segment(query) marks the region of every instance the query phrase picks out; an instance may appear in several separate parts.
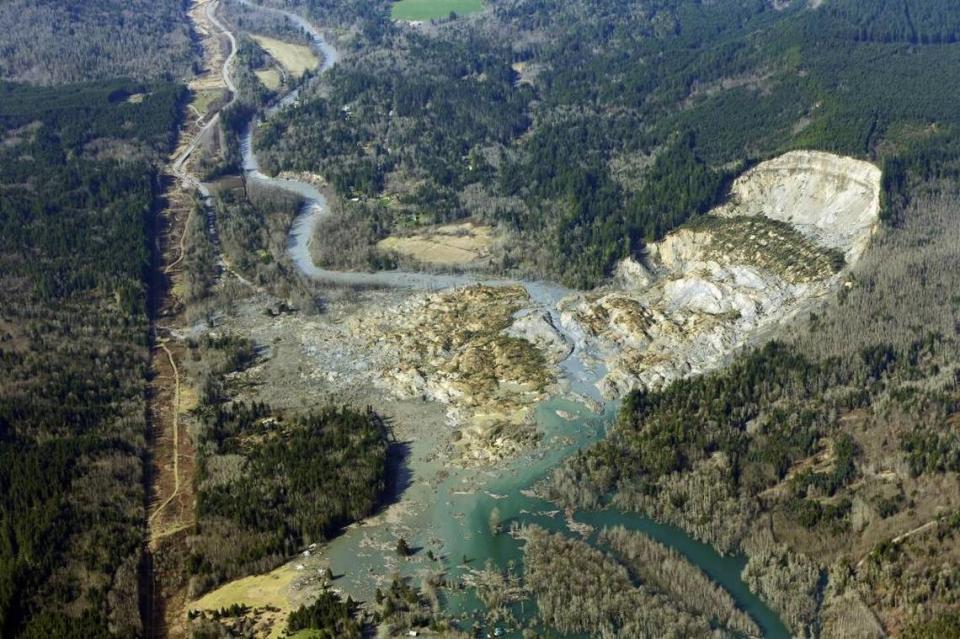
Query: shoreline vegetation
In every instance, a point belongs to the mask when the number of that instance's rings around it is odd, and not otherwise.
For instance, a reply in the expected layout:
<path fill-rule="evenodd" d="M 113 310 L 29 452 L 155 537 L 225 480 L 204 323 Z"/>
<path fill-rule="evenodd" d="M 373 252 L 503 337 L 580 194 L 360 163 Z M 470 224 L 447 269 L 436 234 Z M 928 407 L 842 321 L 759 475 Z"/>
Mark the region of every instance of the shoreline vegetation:
<path fill-rule="evenodd" d="M 160 174 L 188 105 L 184 82 L 225 52 L 197 61 L 183 3 L 9 0 L 0 14 L 0 288 L 4 301 L 0 322 L 0 636 L 128 637 L 182 629 L 153 627 L 154 567 L 144 545 L 150 507 L 152 390 L 164 381 L 149 363 L 158 331 L 176 346 L 174 426 L 182 419 L 197 453 L 195 522 L 176 530 L 169 574 L 194 597 L 228 581 L 300 559 L 383 504 L 392 427 L 378 411 L 346 400 L 376 387 L 368 356 L 387 361 L 382 344 L 343 345 L 342 320 L 399 298 L 305 281 L 288 260 L 285 242 L 301 202 L 242 180 L 240 135 L 251 118 L 303 75 L 296 107 L 280 111 L 258 132 L 265 172 L 318 175 L 342 203 L 324 241 L 343 250 L 335 264 L 384 268 L 408 263 L 380 243 L 471 220 L 497 234 L 482 267 L 493 273 L 540 275 L 586 291 L 608 283 L 617 266 L 686 224 L 735 244 L 738 234 L 780 234 L 792 254 L 771 262 L 801 284 L 817 273 L 840 273 L 841 290 L 770 341 L 734 354 L 722 369 L 629 393 L 606 437 L 556 466 L 542 492 L 566 511 L 614 506 L 677 526 L 722 552 L 747 556 L 741 579 L 800 637 L 960 637 L 960 252 L 960 75 L 960 5 L 946 0 L 900 0 L 869 8 L 859 0 L 707 3 L 685 0 L 642 6 L 620 0 L 402 0 L 398 3 L 304 0 L 297 9 L 339 34 L 349 55 L 321 82 L 315 82 L 301 32 L 288 21 L 236 4 L 238 98 L 197 151 L 196 172 L 218 183 L 211 210 L 188 206 L 173 298 L 158 302 L 156 241 L 172 222 L 157 216 L 168 180 Z M 473 577 L 490 621 L 530 593 L 540 609 L 532 630 L 623 636 L 714 636 L 718 626 L 752 636 L 759 630 L 728 593 L 682 555 L 639 533 L 613 527 L 599 532 L 597 544 L 531 525 L 510 531 L 524 538 L 522 575 L 491 563 Z M 862 259 L 847 272 L 838 251 L 821 252 L 806 264 L 807 240 L 779 225 L 718 222 L 703 215 L 727 197 L 734 174 L 796 148 L 864 158 L 883 168 L 882 225 Z M 439 573 L 440 545 L 401 531 L 391 539 L 394 566 L 430 567 L 414 579 L 396 571 L 365 607 L 335 592 L 332 569 L 281 567 L 300 593 L 273 592 L 284 607 L 237 603 L 190 613 L 192 635 L 291 633 L 356 637 L 369 630 L 460 635 L 444 617 L 441 589 L 466 587 Z M 431 322 L 443 325 L 428 349 L 401 331 L 390 338 L 422 358 L 401 372 L 422 400 L 465 396 L 455 384 L 465 378 L 484 390 L 475 412 L 488 412 L 519 387 L 528 397 L 514 423 L 497 414 L 490 430 L 458 431 L 464 448 L 477 441 L 515 453 L 510 437 L 537 440 L 528 415 L 554 384 L 546 355 L 504 331 L 520 306 L 503 303 L 492 328 L 456 322 L 465 309 L 441 294 Z M 278 398 L 257 399 L 258 374 L 286 340 L 299 357 L 274 367 L 307 394 L 265 384 Z M 257 313 L 276 339 L 257 342 L 228 328 L 258 303 Z M 443 370 L 447 385 L 430 388 L 420 369 Z M 505 527 L 496 509 L 483 534 L 500 535 Z M 222 93 L 206 88 L 204 111 L 222 104 Z M 500 380 L 508 364 L 520 364 L 522 377 Z M 344 383 L 333 359 L 357 375 Z"/>
<path fill-rule="evenodd" d="M 960 235 L 952 182 L 915 183 L 909 200 L 897 214 L 898 227 L 884 229 L 849 277 L 856 284 L 801 322 L 792 339 L 772 343 L 739 355 L 727 368 L 654 391 L 635 391 L 624 402 L 619 417 L 605 439 L 559 466 L 540 492 L 564 506 L 597 509 L 607 503 L 674 524 L 721 549 L 748 555 L 743 579 L 798 633 L 830 622 L 834 629 L 850 622 L 836 617 L 840 599 L 852 602 L 851 619 L 864 618 L 860 602 L 874 605 L 882 624 L 897 628 L 903 604 L 877 593 L 895 591 L 906 598 L 931 588 L 921 576 L 925 562 L 912 553 L 914 579 L 905 583 L 892 576 L 909 565 L 890 539 L 922 522 L 949 516 L 959 506 L 956 493 L 936 488 L 960 471 L 951 454 L 955 437 L 943 429 L 957 410 L 952 361 L 959 346 L 952 327 L 957 309 L 944 316 L 944 285 L 955 279 L 956 252 L 946 248 Z M 934 552 L 943 545 L 942 536 L 921 536 L 911 543 Z M 937 623 L 939 606 L 929 608 L 913 623 Z M 911 274 L 920 270 L 932 275 L 919 287 Z M 910 325 L 925 326 L 923 334 L 903 328 L 907 312 Z M 945 590 L 935 590 L 943 606 L 953 599 Z M 821 599 L 825 579 L 828 597 Z"/>
<path fill-rule="evenodd" d="M 189 344 L 191 361 L 191 377 L 202 390 L 194 413 L 197 423 L 194 436 L 198 448 L 197 477 L 197 531 L 188 541 L 189 596 L 193 599 L 225 580 L 276 568 L 303 548 L 330 538 L 345 526 L 373 512 L 384 495 L 388 445 L 386 424 L 371 408 L 361 411 L 346 407 L 318 406 L 303 415 L 285 415 L 262 402 L 248 403 L 234 398 L 243 387 L 227 381 L 257 361 L 254 345 L 242 338 L 207 338 L 203 344 Z"/>
<path fill-rule="evenodd" d="M 563 633 L 587 634 L 603 637 L 661 637 L 665 636 L 708 637 L 712 633 L 708 619 L 683 610 L 670 598 L 654 589 L 634 584 L 626 568 L 610 556 L 583 541 L 572 539 L 531 525 L 520 533 L 525 542 L 523 574 L 526 587 L 535 595 L 541 621 Z"/>
<path fill-rule="evenodd" d="M 638 581 L 667 594 L 682 608 L 689 612 L 703 617 L 734 632 L 753 637 L 760 637 L 760 628 L 742 611 L 738 609 L 732 597 L 698 568 L 677 552 L 640 533 L 630 531 L 622 527 L 602 530 L 597 540 L 600 544 L 609 546 Z"/>

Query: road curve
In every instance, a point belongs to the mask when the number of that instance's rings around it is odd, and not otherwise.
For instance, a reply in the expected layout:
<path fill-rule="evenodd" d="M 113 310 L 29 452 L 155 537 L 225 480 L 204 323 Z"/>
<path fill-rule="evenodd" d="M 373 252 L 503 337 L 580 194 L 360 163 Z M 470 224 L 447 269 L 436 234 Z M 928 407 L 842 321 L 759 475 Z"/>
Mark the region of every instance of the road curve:
<path fill-rule="evenodd" d="M 553 307 L 562 297 L 571 294 L 571 290 L 550 282 L 489 278 L 468 274 L 443 274 L 407 271 L 350 272 L 322 269 L 315 264 L 309 250 L 310 240 L 319 221 L 329 214 L 329 206 L 323 194 L 313 185 L 291 179 L 270 177 L 261 172 L 254 147 L 254 131 L 261 116 L 253 117 L 241 143 L 244 173 L 248 180 L 295 194 L 303 200 L 304 204 L 290 231 L 288 242 L 288 254 L 300 272 L 308 278 L 340 285 L 367 285 L 434 290 L 479 283 L 501 286 L 518 285 L 525 287 L 534 301 Z M 313 25 L 299 15 L 280 9 L 261 6 L 249 0 L 236 0 L 246 6 L 284 16 L 302 28 L 322 55 L 322 62 L 319 68 L 321 74 L 331 69 L 340 59 L 340 54 Z M 263 115 L 267 118 L 294 102 L 301 89 L 295 88 Z"/>
<path fill-rule="evenodd" d="M 185 169 L 186 162 L 199 145 L 206 133 L 219 123 L 221 111 L 233 105 L 239 96 L 230 73 L 230 71 L 237 53 L 237 43 L 234 34 L 216 17 L 215 12 L 219 2 L 210 2 L 206 7 L 205 11 L 208 19 L 219 31 L 227 37 L 230 43 L 230 50 L 221 68 L 221 76 L 227 89 L 231 95 L 230 100 L 200 129 L 187 146 L 174 160 L 171 166 L 172 172 L 185 186 L 200 191 L 204 198 L 210 194 L 202 182 Z"/>
<path fill-rule="evenodd" d="M 299 271 L 308 278 L 340 285 L 368 285 L 433 290 L 437 290 L 477 283 L 499 286 L 520 285 L 527 290 L 532 300 L 548 308 L 552 314 L 557 315 L 556 303 L 574 291 L 550 282 L 489 278 L 468 274 L 441 274 L 406 271 L 352 272 L 322 269 L 315 264 L 309 250 L 309 244 L 317 223 L 330 212 L 323 194 L 312 185 L 295 180 L 269 177 L 260 172 L 253 144 L 253 132 L 260 115 L 253 118 L 241 142 L 244 172 L 247 179 L 271 187 L 293 193 L 304 200 L 303 208 L 291 228 L 288 241 L 288 253 Z M 327 72 L 340 61 L 340 54 L 309 21 L 298 15 L 282 9 L 261 6 L 250 0 L 236 0 L 248 7 L 284 16 L 303 29 L 322 56 L 319 73 Z M 219 112 L 199 131 L 172 164 L 172 171 L 184 185 L 199 192 L 205 201 L 210 195 L 208 188 L 186 169 L 186 162 L 199 145 L 206 132 L 219 123 Z M 212 24 L 229 39 L 231 49 L 222 66 L 221 74 L 232 95 L 224 109 L 233 104 L 238 96 L 231 72 L 237 50 L 236 35 L 214 15 L 219 2 L 212 2 L 206 6 L 206 14 Z M 301 90 L 297 86 L 266 112 L 266 118 L 293 103 Z"/>
<path fill-rule="evenodd" d="M 206 14 L 208 19 L 222 34 L 226 35 L 230 42 L 231 49 L 221 69 L 221 76 L 225 85 L 232 95 L 230 102 L 224 108 L 230 106 L 237 98 L 237 91 L 229 71 L 235 58 L 238 49 L 235 36 L 216 16 L 215 10 L 219 3 L 211 2 L 206 7 Z"/>

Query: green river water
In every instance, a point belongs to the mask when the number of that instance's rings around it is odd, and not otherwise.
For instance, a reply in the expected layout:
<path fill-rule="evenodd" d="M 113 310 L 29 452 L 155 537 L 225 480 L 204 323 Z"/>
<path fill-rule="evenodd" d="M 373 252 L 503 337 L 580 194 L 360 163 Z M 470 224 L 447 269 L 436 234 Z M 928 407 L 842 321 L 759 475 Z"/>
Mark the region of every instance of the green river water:
<path fill-rule="evenodd" d="M 400 527 L 385 525 L 351 531 L 331 542 L 325 553 L 335 573 L 343 574 L 336 585 L 356 595 L 369 596 L 370 575 L 390 570 L 413 576 L 441 566 L 454 583 L 469 570 L 482 568 L 488 559 L 503 570 L 512 563 L 519 572 L 522 566 L 522 542 L 505 533 L 493 534 L 490 530 L 490 512 L 498 508 L 504 530 L 513 522 L 538 525 L 546 529 L 572 535 L 556 505 L 531 495 L 529 489 L 566 457 L 602 437 L 615 415 L 617 404 L 608 404 L 605 413 L 597 416 L 581 404 L 562 399 L 551 399 L 538 406 L 536 418 L 545 438 L 538 452 L 523 457 L 496 471 L 461 470 L 452 473 L 433 489 L 416 481 L 417 451 L 410 453 L 414 472 L 408 491 L 420 491 L 423 507 L 415 516 L 415 523 Z M 791 636 L 781 621 L 764 603 L 747 589 L 740 576 L 745 560 L 741 557 L 719 555 L 711 546 L 697 541 L 681 530 L 635 514 L 609 509 L 597 512 L 576 511 L 574 519 L 598 529 L 619 525 L 644 533 L 679 552 L 728 590 L 740 607 L 756 621 L 766 637 L 778 639 Z M 445 591 L 446 610 L 452 615 L 468 618 L 481 617 L 483 607 L 470 591 Z M 405 532 L 411 546 L 419 549 L 418 559 L 384 565 L 399 532 Z M 511 609 L 520 621 L 531 620 L 536 611 L 535 603 L 529 600 Z M 422 557 L 429 548 L 442 559 L 436 564 Z M 494 630 L 477 622 L 478 637 Z M 505 637 L 520 637 L 519 629 L 505 628 Z M 595 544 L 595 532 L 587 541 Z M 470 628 L 473 621 L 469 620 L 463 626 Z M 564 419 L 557 411 L 567 412 Z"/>
<path fill-rule="evenodd" d="M 412 576 L 442 567 L 454 580 L 471 568 L 481 568 L 488 559 L 503 569 L 512 562 L 519 568 L 522 564 L 521 542 L 506 534 L 492 535 L 489 524 L 490 511 L 497 507 L 505 527 L 514 522 L 539 525 L 550 530 L 571 533 L 554 505 L 531 496 L 528 490 L 566 457 L 600 439 L 613 419 L 618 404 L 608 402 L 603 415 L 596 415 L 581 404 L 562 399 L 551 399 L 538 406 L 536 418 L 544 439 L 536 451 L 491 470 L 457 470 L 440 468 L 434 456 L 436 441 L 412 440 L 402 467 L 400 507 L 345 531 L 297 568 L 315 571 L 318 557 L 340 575 L 334 586 L 355 598 L 368 599 L 393 571 Z M 271 178 L 260 173 L 253 145 L 256 117 L 242 138 L 243 167 L 247 177 L 303 197 L 304 209 L 290 232 L 289 255 L 304 275 L 329 282 L 439 289 L 475 282 L 475 277 L 400 272 L 342 273 L 317 268 L 308 249 L 316 222 L 329 211 L 323 196 L 314 186 L 296 181 Z M 633 514 L 607 510 L 600 512 L 576 512 L 575 520 L 597 527 L 620 525 L 642 532 L 679 551 L 728 590 L 740 606 L 758 623 L 766 637 L 780 639 L 790 635 L 776 615 L 745 587 L 739 576 L 744 563 L 741 558 L 720 556 L 712 547 L 696 541 L 679 529 Z M 305 30 L 323 59 L 320 73 L 332 67 L 340 56 L 311 23 L 288 11 L 271 8 L 265 10 L 284 15 Z M 565 291 L 545 283 L 523 282 L 530 296 L 556 315 L 556 302 Z M 579 393 L 595 396 L 596 388 L 585 381 L 596 374 L 582 375 L 576 357 L 566 363 L 568 378 Z M 460 615 L 478 609 L 481 605 L 468 594 L 453 593 L 447 596 L 448 611 Z M 411 560 L 399 560 L 393 551 L 399 535 L 421 551 Z M 295 101 L 300 92 L 297 88 L 266 112 L 266 116 Z M 531 618 L 536 606 L 527 601 L 517 616 L 524 620 Z M 441 558 L 438 563 L 424 558 L 428 549 Z M 573 416 L 568 420 L 557 414 L 558 409 Z M 519 636 L 518 630 L 508 631 L 505 636 Z"/>

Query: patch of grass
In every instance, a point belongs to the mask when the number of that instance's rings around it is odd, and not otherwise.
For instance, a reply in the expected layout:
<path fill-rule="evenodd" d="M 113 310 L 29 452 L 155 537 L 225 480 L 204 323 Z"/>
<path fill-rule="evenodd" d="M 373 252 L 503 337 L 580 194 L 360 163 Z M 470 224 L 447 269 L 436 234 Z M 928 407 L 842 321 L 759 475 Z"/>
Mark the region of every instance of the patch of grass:
<path fill-rule="evenodd" d="M 209 112 L 212 105 L 223 97 L 225 91 L 218 89 L 204 89 L 196 92 L 194 96 L 191 104 L 199 113 L 204 114 Z"/>
<path fill-rule="evenodd" d="M 379 249 L 398 253 L 423 263 L 449 265 L 461 265 L 476 262 L 488 256 L 492 241 L 492 229 L 488 226 L 477 226 L 469 223 L 438 226 L 427 230 L 423 233 L 405 237 L 401 236 L 390 236 L 380 241 L 377 245 Z"/>
<path fill-rule="evenodd" d="M 461 16 L 479 12 L 485 8 L 482 0 L 401 0 L 392 4 L 391 15 L 394 20 L 428 20 L 448 17 L 451 12 Z"/>
<path fill-rule="evenodd" d="M 292 581 L 298 574 L 292 563 L 288 563 L 268 573 L 251 576 L 232 581 L 205 595 L 188 606 L 190 610 L 201 610 L 214 611 L 241 603 L 254 608 L 268 608 L 279 609 L 278 613 L 271 614 L 275 620 L 270 637 L 281 637 L 285 620 L 291 609 L 289 594 Z"/>
<path fill-rule="evenodd" d="M 773 271 L 792 283 L 808 282 L 826 278 L 839 271 L 844 265 L 844 254 L 837 249 L 824 247 L 805 237 L 790 224 L 761 216 L 722 217 L 708 215 L 693 219 L 686 227 L 696 231 L 709 231 L 714 238 L 708 255 L 714 259 L 749 263 L 755 266 Z"/>
<path fill-rule="evenodd" d="M 255 71 L 257 77 L 266 88 L 272 91 L 276 91 L 281 85 L 281 80 L 279 72 L 273 68 L 264 69 Z"/>
<path fill-rule="evenodd" d="M 293 76 L 299 78 L 306 71 L 316 68 L 319 64 L 319 59 L 309 46 L 291 43 L 261 35 L 254 35 L 253 39 Z"/>

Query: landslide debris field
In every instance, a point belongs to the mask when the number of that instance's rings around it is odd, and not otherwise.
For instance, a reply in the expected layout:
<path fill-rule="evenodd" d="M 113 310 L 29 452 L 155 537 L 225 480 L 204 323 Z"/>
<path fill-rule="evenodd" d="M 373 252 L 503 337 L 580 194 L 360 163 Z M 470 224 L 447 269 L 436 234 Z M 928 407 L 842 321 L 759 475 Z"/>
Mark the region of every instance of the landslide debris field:
<path fill-rule="evenodd" d="M 960 3 L 943 0 L 669 0 L 183 0 L 8 0 L 0 6 L 0 286 L 7 299 L 0 317 L 0 637 L 284 638 L 601 636 L 605 637 L 960 638 L 960 109 Z"/>
<path fill-rule="evenodd" d="M 563 395 L 599 408 L 599 397 L 619 398 L 632 388 L 651 387 L 718 367 L 733 350 L 800 311 L 810 309 L 847 284 L 845 272 L 864 252 L 878 217 L 879 170 L 867 163 L 822 153 L 794 152 L 753 168 L 734 183 L 731 201 L 649 247 L 643 256 L 622 262 L 611 284 L 591 292 L 532 296 L 521 284 L 476 284 L 440 291 L 347 287 L 327 289 L 322 313 L 298 311 L 272 295 L 240 287 L 224 309 L 197 320 L 179 335 L 192 341 L 242 335 L 256 344 L 256 361 L 230 377 L 233 401 L 266 402 L 282 410 L 302 410 L 327 401 L 377 405 L 389 415 L 401 441 L 417 443 L 416 475 L 423 486 L 437 486 L 450 468 L 490 468 L 540 445 L 533 407 L 551 395 Z M 407 530 L 412 537 L 431 535 L 418 518 L 428 502 L 422 494 L 398 489 L 400 500 L 384 518 L 373 519 L 366 530 Z M 302 584 L 289 586 L 290 598 L 303 598 Z M 304 574 L 325 569 L 322 558 Z M 387 543 L 383 558 L 394 556 Z"/>
<path fill-rule="evenodd" d="M 868 163 L 823 153 L 793 152 L 754 168 L 735 181 L 731 201 L 652 245 L 641 258 L 622 261 L 613 283 L 591 292 L 566 294 L 562 299 L 534 302 L 522 286 L 474 285 L 441 292 L 365 291 L 331 305 L 325 314 L 312 318 L 297 315 L 272 318 L 248 314 L 241 330 L 248 331 L 260 324 L 280 327 L 285 340 L 294 340 L 311 366 L 301 374 L 334 393 L 374 388 L 401 399 L 424 398 L 446 406 L 449 425 L 466 459 L 491 461 L 516 452 L 517 443 L 530 441 L 530 407 L 566 386 L 561 365 L 575 350 L 605 397 L 616 398 L 638 387 L 658 387 L 670 381 L 714 368 L 756 332 L 813 306 L 844 284 L 844 270 L 861 256 L 876 225 L 879 208 L 880 171 Z M 235 318 L 224 318 L 224 330 L 230 333 Z"/>

